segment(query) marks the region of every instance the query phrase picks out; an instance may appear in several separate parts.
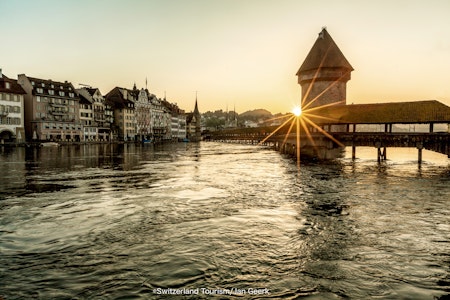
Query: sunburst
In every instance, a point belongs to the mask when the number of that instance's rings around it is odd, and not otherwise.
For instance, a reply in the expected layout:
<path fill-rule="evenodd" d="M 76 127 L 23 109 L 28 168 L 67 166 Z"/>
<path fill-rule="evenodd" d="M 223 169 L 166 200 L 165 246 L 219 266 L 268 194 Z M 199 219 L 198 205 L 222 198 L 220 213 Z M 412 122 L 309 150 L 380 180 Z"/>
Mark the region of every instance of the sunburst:
<path fill-rule="evenodd" d="M 341 78 L 337 79 L 319 94 L 306 104 L 305 101 L 311 89 L 311 85 L 315 82 L 315 78 L 311 82 L 307 92 L 301 102 L 292 109 L 291 113 L 283 117 L 287 119 L 258 144 L 262 144 L 282 129 L 289 124 L 289 127 L 282 142 L 281 147 L 285 145 L 289 136 L 291 133 L 294 126 L 296 127 L 296 156 L 297 166 L 300 167 L 301 145 L 301 139 L 302 131 L 306 136 L 306 137 L 310 142 L 313 147 L 317 147 L 309 127 L 313 128 L 340 146 L 344 147 L 344 145 L 316 123 L 312 119 L 319 119 L 329 121 L 337 121 L 337 119 L 329 117 L 322 116 L 316 113 L 324 108 L 337 105 L 344 104 L 345 101 L 336 102 L 328 104 L 311 107 L 312 103 L 313 103 L 328 90 L 334 86 Z M 317 76 L 318 72 L 314 75 Z M 347 75 L 345 74 L 341 76 Z"/>

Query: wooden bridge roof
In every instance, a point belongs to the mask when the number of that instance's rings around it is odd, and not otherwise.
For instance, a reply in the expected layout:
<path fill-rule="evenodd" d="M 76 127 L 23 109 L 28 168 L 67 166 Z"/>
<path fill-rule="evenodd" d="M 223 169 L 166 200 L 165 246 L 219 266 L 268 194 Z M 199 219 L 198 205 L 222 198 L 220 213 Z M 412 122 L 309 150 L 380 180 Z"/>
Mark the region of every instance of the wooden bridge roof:
<path fill-rule="evenodd" d="M 366 104 L 339 105 L 331 106 L 315 110 L 313 108 L 309 113 L 310 119 L 317 123 L 332 123 L 336 124 L 340 123 L 361 124 L 380 124 L 389 123 L 393 124 L 436 123 L 450 123 L 450 107 L 436 100 L 429 100 L 425 101 L 403 102 L 388 103 Z M 317 118 L 312 116 L 316 114 L 325 118 Z"/>

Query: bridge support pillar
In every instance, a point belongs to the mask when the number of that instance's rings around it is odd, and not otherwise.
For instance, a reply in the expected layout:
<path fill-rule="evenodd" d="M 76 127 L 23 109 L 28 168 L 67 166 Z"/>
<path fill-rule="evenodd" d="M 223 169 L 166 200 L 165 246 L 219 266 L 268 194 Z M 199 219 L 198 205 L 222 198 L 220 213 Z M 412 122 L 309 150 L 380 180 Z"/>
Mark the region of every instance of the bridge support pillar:
<path fill-rule="evenodd" d="M 355 160 L 356 156 L 356 146 L 352 145 L 352 160 Z"/>
<path fill-rule="evenodd" d="M 417 145 L 418 153 L 418 164 L 421 165 L 422 161 L 422 155 L 423 145 L 422 143 L 418 143 Z"/>
<path fill-rule="evenodd" d="M 387 156 L 386 158 L 387 151 L 386 153 L 386 147 L 383 147 L 383 152 L 381 149 L 381 143 L 379 142 L 376 143 L 377 153 L 377 160 L 379 164 L 381 161 L 382 160 L 386 160 Z"/>

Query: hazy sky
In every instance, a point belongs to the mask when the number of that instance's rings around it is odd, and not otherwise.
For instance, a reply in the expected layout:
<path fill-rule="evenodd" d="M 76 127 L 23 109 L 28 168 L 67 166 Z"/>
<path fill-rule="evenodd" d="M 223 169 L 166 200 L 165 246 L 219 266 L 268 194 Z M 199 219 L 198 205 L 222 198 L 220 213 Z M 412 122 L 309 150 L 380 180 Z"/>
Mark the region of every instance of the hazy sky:
<path fill-rule="evenodd" d="M 104 95 L 116 86 L 131 88 L 135 82 L 139 88 L 144 87 L 147 78 L 149 91 L 174 103 L 187 111 L 193 110 L 197 90 L 200 111 L 235 108 L 238 113 L 257 108 L 265 108 L 274 113 L 290 111 L 293 106 L 300 101 L 301 90 L 295 75 L 324 25 L 355 70 L 347 86 L 347 103 L 363 103 L 424 100 L 436 99 L 450 106 L 450 0 L 407 1 L 393 0 L 364 1 L 278 0 L 7 0 L 0 0 L 0 67 L 5 75 L 15 78 L 22 73 L 29 76 L 60 81 L 69 80 L 76 87 L 81 83 L 98 87 Z"/>

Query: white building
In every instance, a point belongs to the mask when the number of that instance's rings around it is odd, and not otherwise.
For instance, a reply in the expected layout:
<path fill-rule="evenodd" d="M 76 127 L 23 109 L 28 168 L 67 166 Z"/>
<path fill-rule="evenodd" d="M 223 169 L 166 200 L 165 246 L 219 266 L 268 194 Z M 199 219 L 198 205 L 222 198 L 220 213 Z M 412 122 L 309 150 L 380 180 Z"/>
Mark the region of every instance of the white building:
<path fill-rule="evenodd" d="M 82 141 L 98 141 L 98 128 L 96 122 L 94 122 L 94 113 L 93 106 L 94 102 L 92 98 L 88 93 L 86 94 L 83 90 L 77 89 L 80 99 L 79 111 L 83 134 Z"/>
<path fill-rule="evenodd" d="M 150 140 L 152 136 L 151 111 L 152 105 L 149 99 L 148 95 L 148 91 L 142 88 L 137 94 L 137 100 L 135 103 L 136 128 L 137 138 L 141 141 Z"/>
<path fill-rule="evenodd" d="M 151 94 L 149 96 L 149 100 L 151 103 L 151 124 L 153 139 L 156 141 L 160 141 L 164 139 L 167 131 L 167 125 L 164 108 L 162 104 L 160 99 L 158 99 L 155 95 Z"/>
<path fill-rule="evenodd" d="M 16 80 L 11 79 L 2 74 L 2 70 L 0 68 L 0 143 L 11 142 L 25 142 L 24 117 L 24 95 L 26 93 Z"/>

